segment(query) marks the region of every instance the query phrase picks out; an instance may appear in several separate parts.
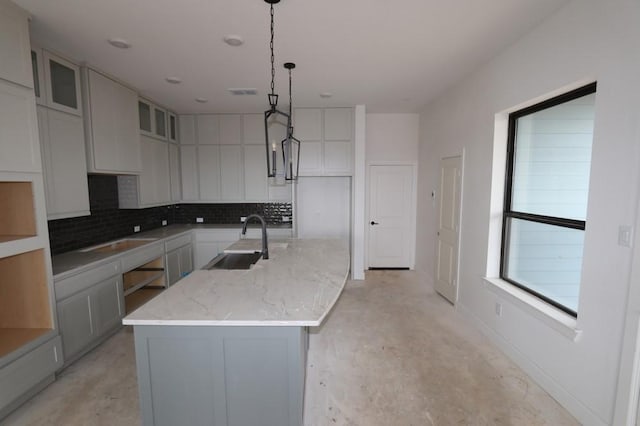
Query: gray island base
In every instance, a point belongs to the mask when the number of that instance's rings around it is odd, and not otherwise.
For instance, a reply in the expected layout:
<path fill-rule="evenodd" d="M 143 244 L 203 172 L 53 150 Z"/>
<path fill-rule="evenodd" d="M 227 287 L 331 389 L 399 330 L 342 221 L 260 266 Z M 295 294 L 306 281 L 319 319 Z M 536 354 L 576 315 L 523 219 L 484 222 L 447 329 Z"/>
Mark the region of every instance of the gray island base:
<path fill-rule="evenodd" d="M 143 425 L 169 426 L 184 425 L 301 426 L 303 422 L 303 404 L 307 343 L 307 327 L 221 327 L 139 326 L 135 328 L 135 347 Z"/>
<path fill-rule="evenodd" d="M 304 393 L 308 342 L 308 327 L 320 325 L 334 305 L 343 289 L 349 272 L 349 254 L 347 242 L 338 240 L 287 240 L 270 243 L 270 259 L 259 261 L 252 269 L 243 271 L 196 271 L 125 318 L 123 322 L 134 327 L 137 370 L 142 420 L 144 426 L 206 425 L 221 426 L 301 426 L 303 422 Z M 244 249 L 254 243 L 242 239 L 235 248 Z"/>

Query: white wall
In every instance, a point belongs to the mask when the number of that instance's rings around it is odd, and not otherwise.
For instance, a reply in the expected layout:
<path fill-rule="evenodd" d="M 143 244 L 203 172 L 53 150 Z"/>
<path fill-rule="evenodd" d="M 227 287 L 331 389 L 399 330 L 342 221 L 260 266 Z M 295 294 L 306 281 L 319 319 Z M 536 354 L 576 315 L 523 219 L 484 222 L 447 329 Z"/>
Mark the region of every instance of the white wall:
<path fill-rule="evenodd" d="M 371 113 L 366 115 L 366 162 L 385 161 L 401 161 L 416 162 L 418 154 L 419 136 L 419 114 L 385 114 Z"/>
<path fill-rule="evenodd" d="M 640 137 L 640 112 L 637 101 L 640 94 L 640 3 L 636 0 L 576 0 L 564 7 L 529 34 L 425 108 L 420 118 L 419 184 L 417 266 L 431 277 L 433 273 L 437 207 L 428 195 L 438 185 L 439 158 L 465 152 L 461 233 L 460 280 L 458 309 L 467 314 L 508 354 L 585 425 L 612 424 L 627 293 L 630 284 L 631 250 L 617 244 L 618 225 L 635 224 L 637 202 Z M 590 186 L 577 326 L 582 332 L 576 341 L 555 330 L 535 312 L 491 289 L 482 279 L 496 260 L 495 246 L 489 244 L 489 223 L 500 218 L 492 210 L 491 190 L 501 178 L 492 179 L 492 169 L 504 169 L 504 156 L 497 155 L 494 165 L 494 134 L 498 155 L 502 148 L 500 123 L 505 113 L 594 80 L 598 81 Z M 501 318 L 495 315 L 495 302 L 503 305 Z"/>

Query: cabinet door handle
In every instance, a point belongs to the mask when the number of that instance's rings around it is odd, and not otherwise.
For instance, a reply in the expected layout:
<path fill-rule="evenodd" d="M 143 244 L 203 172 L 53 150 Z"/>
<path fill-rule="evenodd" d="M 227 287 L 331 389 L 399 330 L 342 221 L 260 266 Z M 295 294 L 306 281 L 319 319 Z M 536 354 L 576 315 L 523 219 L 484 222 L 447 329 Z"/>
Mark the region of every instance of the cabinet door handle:
<path fill-rule="evenodd" d="M 380 223 L 373 221 L 372 222 L 371 220 L 370 225 L 377 225 Z"/>

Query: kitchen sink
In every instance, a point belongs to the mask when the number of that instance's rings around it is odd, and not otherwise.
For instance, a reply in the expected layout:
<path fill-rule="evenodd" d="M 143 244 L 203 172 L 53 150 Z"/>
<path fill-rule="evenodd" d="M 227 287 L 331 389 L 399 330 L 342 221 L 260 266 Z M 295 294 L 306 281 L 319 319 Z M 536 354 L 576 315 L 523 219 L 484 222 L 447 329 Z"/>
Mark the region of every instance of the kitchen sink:
<path fill-rule="evenodd" d="M 202 268 L 208 270 L 214 269 L 243 270 L 248 270 L 262 257 L 262 253 L 258 251 L 259 252 L 245 253 L 224 253 L 219 255 Z"/>
<path fill-rule="evenodd" d="M 157 238 L 129 238 L 115 241 L 92 247 L 85 249 L 79 251 L 84 252 L 112 253 L 114 253 L 123 251 L 138 247 L 149 243 L 149 242 L 157 240 Z"/>

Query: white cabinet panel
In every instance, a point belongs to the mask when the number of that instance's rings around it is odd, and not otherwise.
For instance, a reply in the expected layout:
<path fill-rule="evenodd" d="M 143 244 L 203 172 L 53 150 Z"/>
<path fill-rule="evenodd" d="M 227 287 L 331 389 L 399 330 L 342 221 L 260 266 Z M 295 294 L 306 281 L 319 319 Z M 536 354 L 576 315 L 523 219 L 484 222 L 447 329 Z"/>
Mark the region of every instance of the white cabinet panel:
<path fill-rule="evenodd" d="M 179 118 L 179 124 L 178 128 L 179 134 L 179 142 L 182 144 L 196 144 L 196 123 L 195 116 L 191 115 L 180 115 Z"/>
<path fill-rule="evenodd" d="M 195 256 L 194 269 L 200 269 L 205 265 L 211 260 L 219 254 L 219 242 L 197 242 L 195 248 Z"/>
<path fill-rule="evenodd" d="M 316 108 L 299 108 L 294 110 L 294 133 L 299 140 L 304 141 L 318 141 L 322 140 L 322 109 Z"/>
<path fill-rule="evenodd" d="M 89 152 L 89 172 L 125 173 L 138 174 L 141 170 L 141 161 L 138 112 L 138 96 L 134 91 L 92 70 L 88 70 L 84 73 L 86 90 L 85 117 L 85 131 Z"/>
<path fill-rule="evenodd" d="M 243 138 L 245 144 L 265 144 L 265 139 L 264 115 L 262 114 L 243 114 Z"/>
<path fill-rule="evenodd" d="M 220 163 L 221 185 L 221 196 L 222 200 L 237 201 L 243 200 L 244 196 L 244 186 L 243 165 L 242 146 L 230 146 L 220 145 Z"/>
<path fill-rule="evenodd" d="M 206 144 L 219 144 L 219 130 L 220 126 L 219 121 L 219 115 L 205 114 L 196 116 L 196 127 L 197 143 L 201 145 Z"/>
<path fill-rule="evenodd" d="M 301 176 L 310 175 L 318 175 L 322 174 L 322 142 L 301 142 L 300 155 L 299 173 Z"/>
<path fill-rule="evenodd" d="M 27 14 L 14 5 L 10 2 L 0 2 L 0 59 L 0 78 L 20 84 L 27 87 L 33 87 L 30 50 L 30 41 L 27 20 Z"/>
<path fill-rule="evenodd" d="M 169 154 L 169 170 L 171 201 L 177 202 L 181 200 L 181 190 L 180 167 L 180 157 L 179 146 L 174 144 L 168 144 Z"/>
<path fill-rule="evenodd" d="M 40 138 L 41 144 L 48 220 L 81 216 L 90 214 L 83 126 L 82 117 L 38 106 L 38 119 L 40 130 Z"/>
<path fill-rule="evenodd" d="M 241 115 L 237 114 L 223 114 L 219 116 L 219 138 L 220 144 L 242 144 L 242 130 Z"/>
<path fill-rule="evenodd" d="M 146 136 L 140 136 L 140 140 L 142 152 L 142 172 L 139 177 L 139 185 L 140 205 L 143 206 L 155 205 L 170 202 L 169 164 L 167 143 L 155 140 Z"/>
<path fill-rule="evenodd" d="M 197 162 L 198 160 L 198 175 L 200 200 L 216 201 L 220 199 L 220 181 L 221 177 L 220 170 L 220 159 L 219 146 L 215 145 L 201 145 L 198 148 Z"/>
<path fill-rule="evenodd" d="M 325 175 L 351 175 L 352 171 L 352 145 L 350 141 L 325 141 L 324 150 L 324 169 Z"/>
<path fill-rule="evenodd" d="M 265 153 L 265 149 L 264 145 L 244 145 L 244 178 L 245 200 L 250 201 L 264 201 L 269 198 L 267 182 L 267 170 Z"/>
<path fill-rule="evenodd" d="M 11 83 L 0 80 L 0 171 L 23 171 L 28 172 L 41 170 L 41 163 L 37 123 L 36 108 L 33 90 L 15 85 Z"/>
<path fill-rule="evenodd" d="M 324 141 L 348 141 L 352 139 L 352 108 L 328 108 L 324 110 Z"/>
<path fill-rule="evenodd" d="M 198 180 L 199 178 L 197 164 L 197 147 L 192 145 L 180 145 L 180 162 L 182 197 L 182 201 L 197 201 L 199 198 L 199 193 Z"/>

